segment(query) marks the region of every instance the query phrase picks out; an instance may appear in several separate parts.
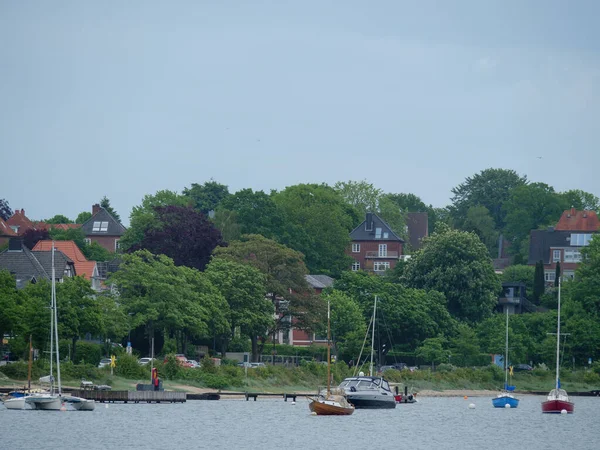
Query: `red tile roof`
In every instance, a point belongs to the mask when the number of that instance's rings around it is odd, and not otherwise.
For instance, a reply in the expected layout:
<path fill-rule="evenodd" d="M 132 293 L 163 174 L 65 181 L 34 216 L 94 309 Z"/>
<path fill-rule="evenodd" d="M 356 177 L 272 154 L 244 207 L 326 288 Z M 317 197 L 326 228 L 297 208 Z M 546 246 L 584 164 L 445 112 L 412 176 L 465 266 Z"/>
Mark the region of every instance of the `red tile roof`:
<path fill-rule="evenodd" d="M 17 235 L 10 227 L 1 217 L 0 219 L 0 236 L 17 236 Z"/>
<path fill-rule="evenodd" d="M 30 229 L 34 229 L 35 227 L 31 220 L 26 217 L 24 209 L 19 210 L 15 210 L 14 214 L 5 222 L 10 226 L 18 226 L 18 235 L 23 235 L 26 231 Z"/>
<path fill-rule="evenodd" d="M 88 261 L 84 255 L 75 243 L 74 241 L 54 241 L 54 245 L 55 249 L 60 251 L 70 258 L 74 263 L 76 275 L 84 277 L 89 280 L 93 276 L 96 265 L 96 261 Z M 52 240 L 39 240 L 33 249 L 33 251 L 52 251 Z"/>
<path fill-rule="evenodd" d="M 53 228 L 54 229 L 59 229 L 64 230 L 80 228 L 82 224 L 48 224 L 44 222 L 40 222 L 36 223 L 36 225 L 37 230 L 47 229 L 49 230 Z"/>
<path fill-rule="evenodd" d="M 564 211 L 560 219 L 555 228 L 555 230 L 562 231 L 600 231 L 600 221 L 595 211 L 578 211 L 573 208 L 572 209 Z"/>

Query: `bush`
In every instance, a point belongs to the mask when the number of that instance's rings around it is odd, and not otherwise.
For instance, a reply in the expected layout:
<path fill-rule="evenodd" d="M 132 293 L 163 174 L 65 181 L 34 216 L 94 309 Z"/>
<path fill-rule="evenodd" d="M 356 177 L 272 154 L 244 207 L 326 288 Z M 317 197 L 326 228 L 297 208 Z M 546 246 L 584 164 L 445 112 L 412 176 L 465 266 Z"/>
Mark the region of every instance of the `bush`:
<path fill-rule="evenodd" d="M 92 380 L 100 378 L 101 374 L 99 370 L 94 365 L 90 364 L 83 364 L 77 365 L 70 362 L 61 363 L 61 377 L 66 380 L 80 380 L 84 379 L 88 380 Z"/>
<path fill-rule="evenodd" d="M 118 357 L 114 371 L 115 374 L 126 378 L 133 379 L 149 379 L 150 375 L 150 367 L 140 365 L 137 358 L 131 355 L 123 354 Z"/>
<path fill-rule="evenodd" d="M 76 351 L 74 363 L 79 364 L 79 363 L 90 364 L 96 367 L 102 358 L 104 349 L 103 345 L 86 342 L 78 342 L 76 346 Z"/>
<path fill-rule="evenodd" d="M 589 370 L 584 373 L 583 379 L 585 383 L 596 385 L 600 385 L 600 374 L 599 374 L 594 371 L 590 370 Z"/>
<path fill-rule="evenodd" d="M 0 366 L 0 371 L 10 378 L 21 380 L 27 379 L 28 375 L 28 363 L 23 362 L 19 361 L 20 362 L 16 362 L 2 366 Z"/>
<path fill-rule="evenodd" d="M 452 372 L 456 370 L 456 367 L 451 364 L 445 363 L 441 363 L 436 367 L 436 371 L 442 373 Z"/>
<path fill-rule="evenodd" d="M 163 365 L 162 371 L 166 379 L 172 380 L 176 379 L 185 378 L 185 375 L 183 369 L 180 365 L 174 354 L 168 354 L 166 357 L 166 361 Z"/>
<path fill-rule="evenodd" d="M 215 373 L 216 371 L 216 367 L 214 362 L 212 358 L 207 354 L 208 355 L 205 355 L 201 362 L 201 370 L 206 373 Z"/>

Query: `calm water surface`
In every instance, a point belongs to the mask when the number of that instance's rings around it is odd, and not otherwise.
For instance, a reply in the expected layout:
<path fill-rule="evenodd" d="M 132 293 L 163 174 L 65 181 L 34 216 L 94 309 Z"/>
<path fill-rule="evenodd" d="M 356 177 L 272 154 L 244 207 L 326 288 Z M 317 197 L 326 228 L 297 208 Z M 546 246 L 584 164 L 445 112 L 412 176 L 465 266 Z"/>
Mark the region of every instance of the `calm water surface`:
<path fill-rule="evenodd" d="M 600 450 L 600 398 L 575 398 L 576 412 L 572 415 L 542 415 L 540 405 L 544 397 L 523 396 L 517 409 L 493 409 L 490 397 L 458 398 L 422 398 L 418 404 L 400 405 L 394 410 L 358 410 L 350 417 L 310 416 L 307 400 L 301 399 L 296 404 L 272 399 L 246 402 L 242 400 L 190 401 L 184 404 L 122 404 L 98 405 L 93 412 L 8 411 L 0 405 L 0 449 L 200 449 L 382 449 L 389 448 L 424 449 L 508 449 L 547 450 L 553 449 L 586 450 Z M 467 408 L 470 403 L 476 404 L 475 410 Z"/>

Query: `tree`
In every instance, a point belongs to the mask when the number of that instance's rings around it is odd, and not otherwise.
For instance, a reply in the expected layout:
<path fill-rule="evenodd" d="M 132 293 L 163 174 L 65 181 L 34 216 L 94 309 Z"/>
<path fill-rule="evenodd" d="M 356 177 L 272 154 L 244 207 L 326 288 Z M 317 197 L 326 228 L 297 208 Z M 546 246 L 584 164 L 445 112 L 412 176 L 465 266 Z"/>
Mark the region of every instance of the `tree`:
<path fill-rule="evenodd" d="M 533 303 L 539 306 L 540 302 L 540 298 L 545 291 L 545 279 L 543 262 L 539 260 L 536 264 L 534 273 L 533 288 L 532 292 L 533 298 Z"/>
<path fill-rule="evenodd" d="M 580 303 L 587 314 L 590 314 L 597 318 L 600 316 L 600 238 L 594 237 L 589 244 L 581 250 L 582 256 L 582 262 L 576 272 L 573 290 L 573 299 Z"/>
<path fill-rule="evenodd" d="M 457 335 L 450 339 L 450 346 L 451 360 L 455 365 L 464 366 L 469 366 L 478 365 L 478 358 L 481 352 L 477 336 L 474 329 L 463 323 L 460 323 L 457 328 Z"/>
<path fill-rule="evenodd" d="M 59 334 L 61 336 L 70 338 L 72 343 L 71 358 L 72 362 L 76 360 L 76 345 L 81 336 L 88 332 L 94 335 L 100 333 L 100 318 L 101 312 L 94 297 L 94 292 L 89 281 L 82 277 L 78 276 L 76 277 L 68 278 L 62 283 L 58 283 L 56 288 Z"/>
<path fill-rule="evenodd" d="M 345 255 L 345 251 L 350 242 L 349 233 L 355 225 L 353 218 L 348 211 L 348 207 L 342 198 L 337 192 L 327 185 L 307 184 L 301 184 L 288 187 L 283 191 L 273 194 L 273 200 L 284 216 L 284 234 L 281 239 L 282 243 L 304 254 L 306 259 L 306 265 L 311 273 L 337 274 L 349 267 L 350 258 Z"/>
<path fill-rule="evenodd" d="M 265 277 L 258 269 L 249 265 L 219 258 L 214 258 L 205 271 L 206 276 L 219 291 L 226 300 L 229 306 L 229 321 L 231 329 L 230 335 L 225 341 L 223 352 L 225 352 L 227 341 L 235 336 L 237 329 L 252 341 L 253 361 L 258 360 L 258 336 L 264 336 L 267 330 L 273 328 L 273 303 L 266 298 Z"/>
<path fill-rule="evenodd" d="M 467 211 L 474 206 L 482 206 L 488 209 L 494 221 L 496 230 L 504 229 L 507 212 L 503 207 L 504 203 L 508 200 L 512 192 L 515 188 L 525 186 L 527 182 L 527 176 L 520 176 L 513 170 L 488 168 L 479 173 L 467 178 L 463 183 L 452 189 L 453 196 L 452 199 L 452 214 L 457 224 L 461 226 L 467 215 Z"/>
<path fill-rule="evenodd" d="M 600 213 L 600 199 L 593 194 L 577 189 L 571 190 L 558 194 L 564 198 L 564 201 L 567 208 L 571 207 L 577 210 L 582 210 L 595 211 Z"/>
<path fill-rule="evenodd" d="M 405 213 L 391 198 L 384 194 L 379 201 L 379 215 L 391 228 L 397 235 L 408 241 L 408 237 L 406 225 L 406 218 Z"/>
<path fill-rule="evenodd" d="M 121 219 L 119 215 L 116 211 L 110 204 L 110 200 L 105 196 L 100 200 L 100 206 L 106 210 L 112 217 L 120 223 Z"/>
<path fill-rule="evenodd" d="M 242 234 L 241 230 L 241 226 L 238 222 L 238 214 L 234 211 L 226 210 L 228 209 L 219 208 L 215 213 L 212 221 L 217 229 L 221 232 L 223 241 L 228 242 L 236 240 L 239 240 Z"/>
<path fill-rule="evenodd" d="M 39 240 L 46 240 L 50 239 L 50 233 L 46 228 L 42 229 L 35 229 L 31 228 L 26 231 L 22 236 L 24 245 L 29 249 L 32 250 Z"/>
<path fill-rule="evenodd" d="M 227 247 L 219 247 L 215 249 L 214 255 L 215 259 L 223 259 L 253 266 L 265 275 L 265 287 L 274 306 L 277 319 L 267 334 L 271 335 L 277 331 L 288 329 L 294 317 L 294 327 L 313 331 L 322 321 L 324 308 L 322 300 L 316 297 L 308 285 L 305 277 L 308 273 L 304 263 L 302 254 L 283 245 L 259 235 L 245 235 L 238 241 L 234 241 Z"/>
<path fill-rule="evenodd" d="M 84 223 L 92 217 L 92 213 L 91 213 L 87 211 L 82 211 L 84 212 L 79 213 L 75 221 L 76 224 L 82 224 Z"/>
<path fill-rule="evenodd" d="M 348 360 L 356 358 L 360 351 L 361 347 L 366 331 L 366 325 L 360 307 L 356 301 L 342 291 L 334 290 L 330 290 L 323 293 L 322 297 L 324 301 L 329 301 L 331 306 L 331 337 L 339 358 L 346 357 Z M 323 329 L 323 333 L 327 332 Z"/>
<path fill-rule="evenodd" d="M 223 199 L 216 210 L 214 221 L 219 229 L 226 229 L 227 225 L 233 222 L 230 214 L 235 213 L 235 222 L 238 226 L 240 234 L 234 238 L 237 238 L 243 234 L 259 234 L 269 239 L 280 240 L 283 234 L 283 220 L 282 212 L 278 210 L 277 206 L 271 197 L 262 191 L 254 191 L 251 189 L 243 189 Z"/>
<path fill-rule="evenodd" d="M 495 229 L 495 223 L 487 208 L 483 206 L 472 206 L 467 211 L 467 215 L 462 228 L 465 231 L 469 231 L 477 234 L 488 250 L 491 256 L 494 257 L 497 252 L 499 234 Z"/>
<path fill-rule="evenodd" d="M 168 206 L 188 206 L 190 199 L 173 191 L 166 190 L 156 191 L 156 194 L 143 196 L 142 204 L 133 208 L 130 217 L 130 226 L 120 240 L 120 245 L 123 250 L 127 250 L 134 245 L 140 243 L 144 237 L 146 231 L 154 229 L 160 229 L 160 225 L 156 219 L 156 208 Z"/>
<path fill-rule="evenodd" d="M 421 359 L 427 362 L 434 364 L 438 364 L 442 362 L 447 360 L 448 356 L 448 351 L 443 348 L 446 343 L 446 339 L 442 337 L 435 337 L 433 338 L 429 338 L 424 340 L 422 345 L 416 350 L 416 356 Z"/>
<path fill-rule="evenodd" d="M 526 297 L 533 300 L 533 290 L 534 286 L 535 272 L 537 269 L 531 266 L 523 265 L 513 265 L 504 269 L 504 270 L 501 276 L 503 282 L 521 282 L 525 284 L 526 288 Z M 543 278 L 543 272 L 542 274 L 542 280 Z"/>
<path fill-rule="evenodd" d="M 444 294 L 447 300 L 448 309 L 453 316 L 465 320 L 475 322 L 490 315 L 497 302 L 497 296 L 500 290 L 500 283 L 495 273 L 487 250 L 475 234 L 454 230 L 450 230 L 443 233 L 435 233 L 425 241 L 425 246 L 409 260 L 405 273 L 408 285 L 419 289 L 436 290 Z"/>
<path fill-rule="evenodd" d="M 0 199 L 0 217 L 4 220 L 8 220 L 13 214 L 13 212 L 9 205 L 8 201 L 5 199 Z"/>
<path fill-rule="evenodd" d="M 340 194 L 344 201 L 353 207 L 364 217 L 366 212 L 377 212 L 379 209 L 379 201 L 384 192 L 367 181 L 363 180 L 358 182 L 356 181 L 338 182 L 334 185 L 334 189 Z"/>
<path fill-rule="evenodd" d="M 22 294 L 17 291 L 15 278 L 7 270 L 0 270 L 0 311 L 3 311 L 0 315 L 0 337 L 4 337 L 6 334 L 11 335 L 18 331 L 22 318 Z M 0 342 L 0 347 L 2 346 L 2 342 Z"/>
<path fill-rule="evenodd" d="M 533 183 L 526 185 L 518 186 L 511 191 L 509 199 L 503 205 L 503 210 L 506 214 L 506 222 L 505 233 L 511 244 L 511 249 L 518 251 L 522 243 L 529 235 L 531 230 L 534 230 L 541 226 L 554 225 L 559 219 L 562 213 L 566 208 L 566 204 L 564 198 L 554 192 L 553 188 L 543 183 Z M 521 257 L 526 260 L 525 254 Z"/>
<path fill-rule="evenodd" d="M 143 326 L 150 342 L 156 331 L 164 331 L 166 337 L 175 337 L 178 351 L 185 353 L 189 340 L 212 336 L 220 336 L 230 328 L 227 318 L 229 313 L 227 303 L 219 291 L 208 279 L 206 275 L 194 269 L 183 266 L 176 266 L 173 260 L 164 255 L 154 255 L 145 249 L 133 253 L 123 255 L 119 271 L 112 274 L 109 280 L 114 283 L 119 293 L 119 301 L 127 313 L 132 315 L 133 327 Z"/>
<path fill-rule="evenodd" d="M 413 212 L 426 212 L 428 216 L 428 230 L 429 234 L 433 234 L 439 216 L 438 209 L 442 212 L 443 208 L 433 208 L 430 204 L 429 206 L 424 203 L 421 198 L 411 193 L 400 193 L 398 194 L 385 194 L 386 198 L 394 202 L 404 213 Z"/>
<path fill-rule="evenodd" d="M 194 208 L 205 214 L 215 210 L 221 201 L 229 195 L 228 187 L 211 179 L 202 185 L 193 182 L 188 190 L 186 187 L 183 191 L 183 195 L 189 198 Z"/>
<path fill-rule="evenodd" d="M 44 221 L 47 224 L 69 224 L 73 223 L 73 221 L 67 217 L 61 214 L 58 214 Z"/>
<path fill-rule="evenodd" d="M 155 226 L 145 231 L 143 238 L 139 243 L 131 247 L 129 251 L 136 251 L 140 249 L 146 249 L 155 254 L 163 254 L 172 258 L 176 265 L 183 265 L 201 270 L 209 263 L 212 252 L 218 246 L 222 244 L 221 234 L 203 214 L 189 207 L 171 206 L 155 207 Z"/>

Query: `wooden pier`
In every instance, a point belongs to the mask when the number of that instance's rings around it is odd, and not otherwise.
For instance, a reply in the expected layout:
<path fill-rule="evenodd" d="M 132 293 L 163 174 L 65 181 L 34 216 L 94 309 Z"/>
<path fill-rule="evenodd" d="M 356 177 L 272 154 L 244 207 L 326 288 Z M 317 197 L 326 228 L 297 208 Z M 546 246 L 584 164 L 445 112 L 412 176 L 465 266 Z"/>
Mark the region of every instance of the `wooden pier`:
<path fill-rule="evenodd" d="M 87 399 L 93 400 L 100 403 L 113 403 L 117 402 L 132 403 L 181 403 L 186 402 L 186 392 L 162 391 L 111 391 L 75 390 L 72 395 Z"/>

